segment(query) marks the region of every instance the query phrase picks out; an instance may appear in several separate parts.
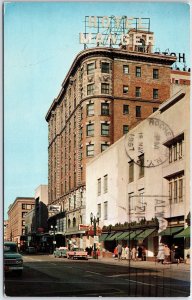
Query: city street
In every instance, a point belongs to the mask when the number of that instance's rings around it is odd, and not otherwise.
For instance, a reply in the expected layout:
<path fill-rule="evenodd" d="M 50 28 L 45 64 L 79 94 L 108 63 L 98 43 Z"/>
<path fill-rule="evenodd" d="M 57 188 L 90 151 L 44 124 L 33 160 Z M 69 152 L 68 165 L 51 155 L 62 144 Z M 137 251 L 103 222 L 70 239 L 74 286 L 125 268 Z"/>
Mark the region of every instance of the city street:
<path fill-rule="evenodd" d="M 6 274 L 5 279 L 5 294 L 8 296 L 75 296 L 83 297 L 88 296 L 90 297 L 107 296 L 113 297 L 127 296 L 185 297 L 190 295 L 190 275 L 189 266 L 182 265 L 166 266 L 144 262 L 131 263 L 131 267 L 127 261 L 118 262 L 112 259 L 105 260 L 101 258 L 100 260 L 89 259 L 89 261 L 77 260 L 69 260 L 65 258 L 54 258 L 53 255 L 29 255 L 24 257 L 24 269 L 23 274 L 20 278 L 13 274 Z"/>

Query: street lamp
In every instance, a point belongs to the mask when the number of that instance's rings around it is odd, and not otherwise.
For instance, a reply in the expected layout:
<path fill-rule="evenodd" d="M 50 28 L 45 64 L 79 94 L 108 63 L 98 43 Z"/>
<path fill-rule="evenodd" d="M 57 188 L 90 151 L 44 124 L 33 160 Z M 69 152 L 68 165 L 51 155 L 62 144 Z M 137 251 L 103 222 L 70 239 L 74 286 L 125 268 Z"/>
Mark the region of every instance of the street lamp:
<path fill-rule="evenodd" d="M 97 212 L 97 216 L 95 217 L 91 211 L 90 217 L 91 225 L 93 224 L 94 226 L 94 244 L 93 257 L 94 259 L 98 258 L 96 256 L 96 244 L 95 240 L 96 232 L 96 226 L 97 222 L 99 225 L 99 212 Z"/>
<path fill-rule="evenodd" d="M 57 230 L 57 226 L 51 225 L 51 229 L 53 232 L 53 252 L 55 249 L 56 242 L 55 237 L 55 233 Z"/>

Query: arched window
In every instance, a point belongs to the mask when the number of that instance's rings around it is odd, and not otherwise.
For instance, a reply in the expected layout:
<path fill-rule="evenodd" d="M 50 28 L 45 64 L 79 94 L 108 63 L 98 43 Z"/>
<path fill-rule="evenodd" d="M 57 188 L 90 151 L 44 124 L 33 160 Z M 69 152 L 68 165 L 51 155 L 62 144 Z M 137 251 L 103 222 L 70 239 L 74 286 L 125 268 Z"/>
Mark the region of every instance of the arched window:
<path fill-rule="evenodd" d="M 76 227 L 76 218 L 74 216 L 73 221 L 73 227 Z"/>
<path fill-rule="evenodd" d="M 138 46 L 138 51 L 141 52 L 145 52 L 145 40 L 141 39 L 140 40 L 141 45 Z"/>
<path fill-rule="evenodd" d="M 71 220 L 69 218 L 68 220 L 68 228 L 70 228 L 71 224 Z"/>

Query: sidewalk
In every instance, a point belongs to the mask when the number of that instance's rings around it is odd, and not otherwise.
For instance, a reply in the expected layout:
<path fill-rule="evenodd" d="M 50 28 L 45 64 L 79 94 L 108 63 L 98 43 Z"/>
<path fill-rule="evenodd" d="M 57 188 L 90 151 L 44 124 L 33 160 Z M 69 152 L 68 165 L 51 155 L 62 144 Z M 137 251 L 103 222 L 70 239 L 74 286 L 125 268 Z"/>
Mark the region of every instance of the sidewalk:
<path fill-rule="evenodd" d="M 113 258 L 106 258 L 100 257 L 97 259 L 91 259 L 91 261 L 99 263 L 110 264 L 122 266 L 126 266 L 134 268 L 141 268 L 141 269 L 157 271 L 160 276 L 162 275 L 165 276 L 180 280 L 186 281 L 190 281 L 190 265 L 188 264 L 183 263 L 177 264 L 163 264 L 155 262 L 147 261 L 136 261 L 120 260 Z"/>

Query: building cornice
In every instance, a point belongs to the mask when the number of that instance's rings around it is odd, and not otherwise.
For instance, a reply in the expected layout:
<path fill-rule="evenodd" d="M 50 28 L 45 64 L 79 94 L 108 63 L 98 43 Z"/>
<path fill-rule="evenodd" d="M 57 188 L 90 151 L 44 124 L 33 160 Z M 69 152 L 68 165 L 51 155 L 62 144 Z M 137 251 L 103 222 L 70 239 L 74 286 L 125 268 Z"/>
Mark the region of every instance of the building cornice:
<path fill-rule="evenodd" d="M 13 209 L 16 204 L 20 202 L 24 203 L 23 199 L 24 200 L 27 202 L 28 201 L 35 201 L 35 198 L 31 197 L 17 197 L 14 202 L 10 205 L 8 209 L 8 213 Z"/>
<path fill-rule="evenodd" d="M 65 92 L 65 88 L 66 88 L 69 82 L 70 76 L 72 76 L 74 72 L 83 60 L 94 56 L 106 56 L 112 59 L 117 58 L 125 58 L 123 59 L 145 62 L 149 62 L 159 64 L 163 64 L 169 66 L 170 66 L 176 61 L 176 57 L 168 55 L 151 53 L 144 53 L 140 52 L 123 50 L 124 49 L 110 48 L 99 47 L 95 48 L 92 48 L 81 51 L 76 57 L 73 62 L 62 84 L 62 87 L 58 95 L 54 100 L 51 105 L 47 113 L 45 118 L 47 122 L 49 121 L 51 114 L 51 112 L 61 100 Z"/>

